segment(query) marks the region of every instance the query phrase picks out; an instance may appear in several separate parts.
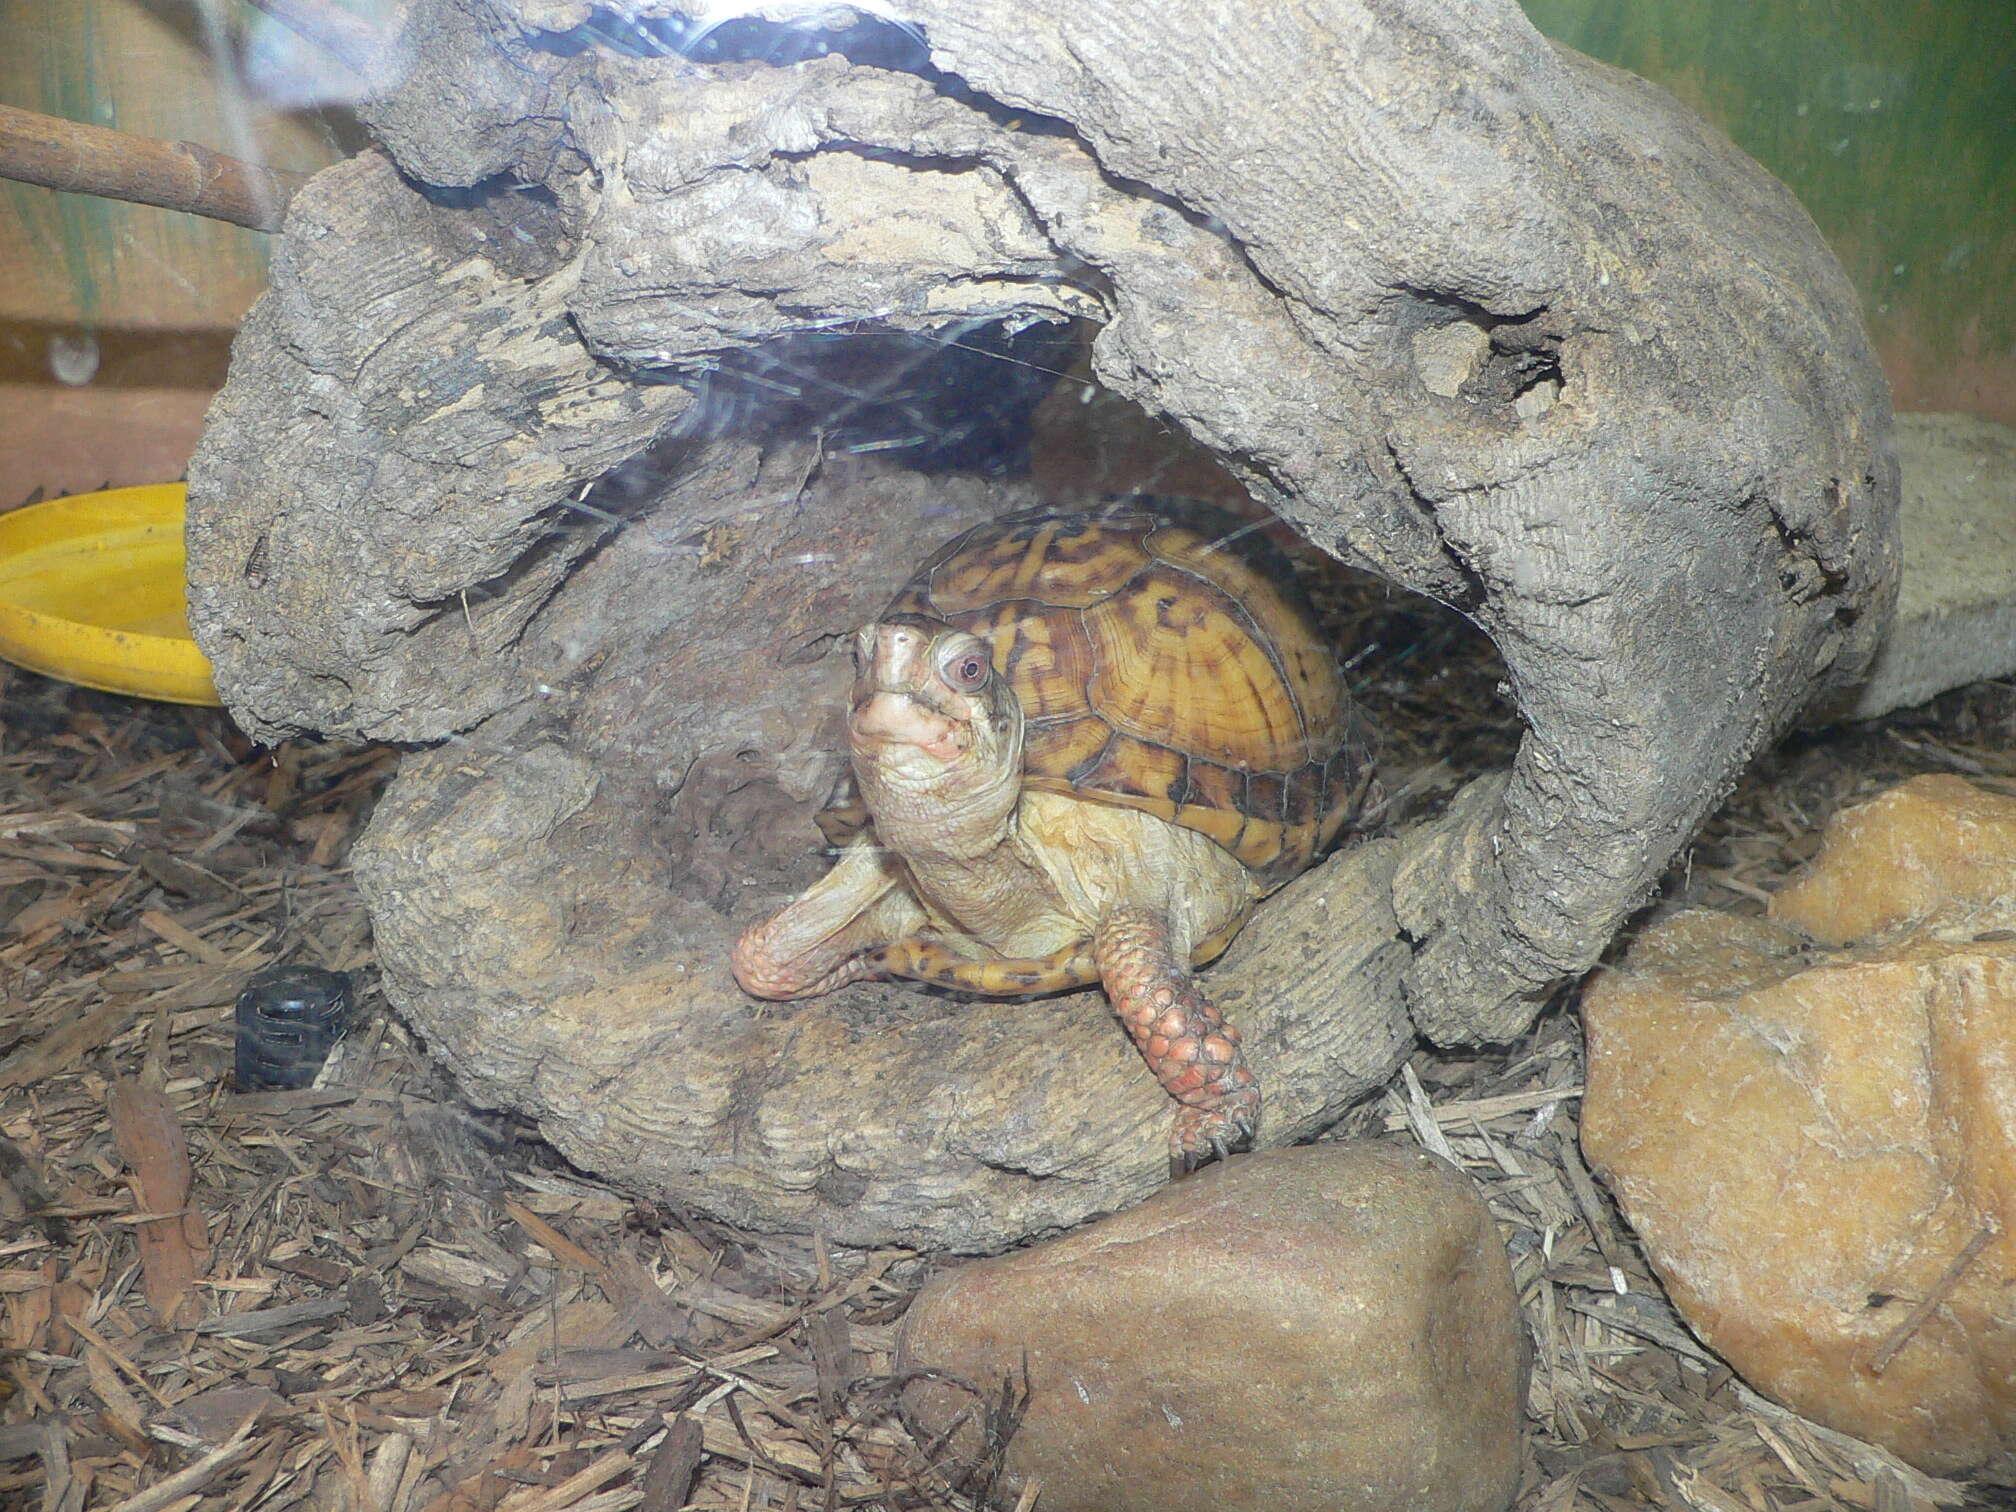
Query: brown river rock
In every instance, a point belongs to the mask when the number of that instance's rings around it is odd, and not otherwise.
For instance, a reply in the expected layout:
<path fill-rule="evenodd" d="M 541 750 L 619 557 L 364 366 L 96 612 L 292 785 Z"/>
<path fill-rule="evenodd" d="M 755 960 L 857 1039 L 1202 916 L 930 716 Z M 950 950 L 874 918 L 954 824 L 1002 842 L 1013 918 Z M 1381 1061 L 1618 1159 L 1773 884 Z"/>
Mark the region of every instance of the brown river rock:
<path fill-rule="evenodd" d="M 1025 1363 L 1031 1403 L 1008 1449 L 1008 1495 L 1039 1477 L 1043 1512 L 1176 1512 L 1248 1508 L 1282 1512 L 1502 1512 L 1518 1483 L 1525 1361 L 1522 1329 L 1502 1241 L 1486 1208 L 1462 1173 L 1413 1147 L 1366 1143 L 1317 1145 L 1237 1158 L 1179 1182 L 1137 1208 L 1016 1254 L 964 1266 L 931 1282 L 907 1314 L 900 1344 L 904 1366 L 971 1381 L 997 1402 L 1004 1376 L 1021 1385 Z M 936 1380 L 912 1386 L 905 1405 L 927 1439 L 976 1406 L 972 1392 Z M 968 1427 L 953 1450 L 971 1456 L 978 1434 Z"/>
<path fill-rule="evenodd" d="M 1646 931 L 1618 966 L 1593 980 L 1583 1002 L 1589 1053 L 1583 1146 L 1621 1200 L 1676 1304 L 1699 1334 L 1756 1388 L 1820 1422 L 1881 1444 L 1932 1473 L 2010 1469 L 2016 1445 L 2016 947 L 2016 801 L 1948 776 L 1912 780 L 1835 819 L 1810 873 L 1775 897 L 1769 920 L 1684 912 Z"/>

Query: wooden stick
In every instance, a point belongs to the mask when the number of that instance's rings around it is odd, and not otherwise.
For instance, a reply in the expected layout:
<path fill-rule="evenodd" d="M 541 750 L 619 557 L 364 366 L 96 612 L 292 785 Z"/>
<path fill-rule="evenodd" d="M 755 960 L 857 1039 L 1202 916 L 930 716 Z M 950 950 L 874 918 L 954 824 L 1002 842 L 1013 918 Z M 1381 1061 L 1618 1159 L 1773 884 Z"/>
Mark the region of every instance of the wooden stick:
<path fill-rule="evenodd" d="M 1880 1375 L 1897 1354 L 1938 1307 L 1944 1303 L 1981 1253 L 2001 1232 L 1999 1224 L 1991 1217 L 1966 1243 L 1934 1284 L 1890 1334 L 1882 1340 L 1869 1362 L 1870 1372 Z"/>
<path fill-rule="evenodd" d="M 305 180 L 306 175 L 252 165 L 187 141 L 169 142 L 0 105 L 0 177 L 65 191 L 125 200 L 196 214 L 263 231 L 278 231 L 288 200 Z"/>

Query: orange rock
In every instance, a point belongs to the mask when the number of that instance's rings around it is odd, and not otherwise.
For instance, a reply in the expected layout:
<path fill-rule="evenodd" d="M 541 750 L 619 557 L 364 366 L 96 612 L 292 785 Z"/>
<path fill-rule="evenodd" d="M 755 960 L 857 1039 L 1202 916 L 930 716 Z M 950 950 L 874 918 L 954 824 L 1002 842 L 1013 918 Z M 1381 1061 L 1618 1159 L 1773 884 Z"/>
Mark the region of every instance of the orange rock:
<path fill-rule="evenodd" d="M 2016 802 L 1951 777 L 1918 778 L 1836 819 L 1809 874 L 1774 900 L 1771 921 L 1687 912 L 1648 930 L 1617 967 L 1593 980 L 1584 1000 L 1589 1062 L 1583 1148 L 1620 1198 L 1676 1304 L 1701 1336 L 1758 1389 L 1824 1424 L 1874 1441 L 1935 1474 L 2016 1464 L 2016 867 Z"/>

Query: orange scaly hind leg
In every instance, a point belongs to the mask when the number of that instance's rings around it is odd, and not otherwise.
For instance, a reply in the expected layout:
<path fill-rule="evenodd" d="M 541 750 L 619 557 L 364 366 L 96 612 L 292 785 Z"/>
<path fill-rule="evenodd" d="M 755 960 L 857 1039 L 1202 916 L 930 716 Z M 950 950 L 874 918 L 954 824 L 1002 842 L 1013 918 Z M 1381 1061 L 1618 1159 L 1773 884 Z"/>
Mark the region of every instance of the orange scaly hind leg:
<path fill-rule="evenodd" d="M 1098 932 L 1094 946 L 1101 977 L 1113 1007 L 1164 1088 L 1181 1103 L 1171 1135 L 1172 1161 L 1184 1172 L 1250 1144 L 1256 1131 L 1260 1108 L 1259 1087 L 1240 1050 L 1240 1036 L 1202 992 L 1171 950 L 1167 920 L 1147 908 L 1128 906 L 1115 909 Z"/>

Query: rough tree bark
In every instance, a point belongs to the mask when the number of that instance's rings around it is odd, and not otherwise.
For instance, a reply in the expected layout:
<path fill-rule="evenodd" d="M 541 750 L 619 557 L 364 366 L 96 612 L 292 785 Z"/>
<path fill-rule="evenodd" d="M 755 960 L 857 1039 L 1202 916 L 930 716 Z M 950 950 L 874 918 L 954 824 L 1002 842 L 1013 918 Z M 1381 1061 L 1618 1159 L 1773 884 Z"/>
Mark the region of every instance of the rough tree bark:
<path fill-rule="evenodd" d="M 906 556 L 1010 497 L 724 445 L 704 454 L 647 513 L 622 490 L 623 470 L 690 402 L 659 376 L 842 321 L 929 332 L 961 319 L 1094 318 L 1098 378 L 1211 447 L 1255 495 L 1337 558 L 1460 608 L 1495 639 L 1529 730 L 1512 771 L 1474 786 L 1433 827 L 1342 855 L 1269 906 L 1212 986 L 1244 1014 L 1269 1096 L 1267 1142 L 1306 1134 L 1393 1067 L 1411 1023 L 1441 1043 L 1509 1038 L 1562 976 L 1585 969 L 1758 747 L 1865 667 L 1894 596 L 1897 559 L 1888 403 L 1840 270 L 1786 190 L 1657 88 L 1544 42 L 1508 0 L 1316 0 L 1228 28 L 1212 0 L 898 0 L 960 88 L 830 58 L 788 69 L 621 55 L 568 35 L 590 8 L 557 0 L 416 0 L 391 51 L 401 80 L 364 111 L 384 150 L 324 172 L 302 192 L 192 474 L 192 619 L 234 712 L 253 731 L 456 742 L 407 763 L 358 857 L 394 996 L 482 1096 L 530 1111 L 575 1158 L 653 1191 L 755 1224 L 823 1225 L 837 1237 L 988 1248 L 1135 1198 L 1158 1178 L 1160 1105 L 1093 1004 L 954 1005 L 878 988 L 764 1012 L 734 994 L 722 961 L 733 924 L 804 874 L 778 823 L 816 807 L 822 752 L 784 732 L 833 673 L 816 653 L 899 581 Z M 1321 944 L 1335 973 L 1314 989 L 1294 939 Z"/>

